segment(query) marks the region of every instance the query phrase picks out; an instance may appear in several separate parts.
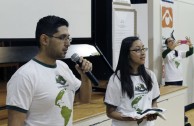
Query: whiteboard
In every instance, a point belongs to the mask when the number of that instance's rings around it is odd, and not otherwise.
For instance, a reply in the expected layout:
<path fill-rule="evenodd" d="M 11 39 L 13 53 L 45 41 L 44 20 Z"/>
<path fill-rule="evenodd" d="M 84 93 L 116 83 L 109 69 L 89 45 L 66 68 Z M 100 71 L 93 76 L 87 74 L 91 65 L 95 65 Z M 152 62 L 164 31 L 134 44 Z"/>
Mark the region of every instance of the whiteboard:
<path fill-rule="evenodd" d="M 48 15 L 54 15 L 62 17 L 66 19 L 69 23 L 69 31 L 71 35 L 71 37 L 76 38 L 91 38 L 91 0 L 1 0 L 0 3 L 0 39 L 5 38 L 35 38 L 35 32 L 36 24 L 40 18 L 41 18 Z"/>

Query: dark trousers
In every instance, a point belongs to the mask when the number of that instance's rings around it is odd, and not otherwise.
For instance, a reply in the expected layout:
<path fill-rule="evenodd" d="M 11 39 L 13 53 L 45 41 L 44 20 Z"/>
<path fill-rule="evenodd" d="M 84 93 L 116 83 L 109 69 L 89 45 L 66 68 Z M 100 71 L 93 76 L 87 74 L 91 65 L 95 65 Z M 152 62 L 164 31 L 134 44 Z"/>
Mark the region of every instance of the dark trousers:
<path fill-rule="evenodd" d="M 165 82 L 165 86 L 172 85 L 182 86 L 183 81 L 176 81 L 172 82 Z"/>

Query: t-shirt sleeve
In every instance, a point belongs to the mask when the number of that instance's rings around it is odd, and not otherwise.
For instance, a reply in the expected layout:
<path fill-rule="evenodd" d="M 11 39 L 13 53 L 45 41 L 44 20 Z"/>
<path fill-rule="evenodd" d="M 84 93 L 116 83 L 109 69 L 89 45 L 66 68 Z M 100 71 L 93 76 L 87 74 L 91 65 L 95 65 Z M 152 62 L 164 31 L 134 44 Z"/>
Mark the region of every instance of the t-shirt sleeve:
<path fill-rule="evenodd" d="M 34 88 L 31 84 L 29 80 L 24 76 L 19 74 L 14 74 L 11 79 L 8 81 L 7 86 L 7 91 L 6 104 L 8 109 L 17 109 L 19 111 L 24 112 L 29 110 L 32 100 L 32 99 L 34 92 Z"/>
<path fill-rule="evenodd" d="M 174 56 L 172 56 L 172 53 L 174 53 L 173 49 L 172 51 L 167 54 L 165 60 L 166 61 L 172 61 L 174 58 Z"/>
<path fill-rule="evenodd" d="M 69 74 L 70 72 L 72 79 L 73 77 L 75 87 L 75 91 L 77 91 L 80 87 L 81 86 L 81 82 L 73 73 L 69 68 Z"/>
<path fill-rule="evenodd" d="M 68 68 L 69 74 L 71 77 L 72 84 L 74 85 L 75 89 L 76 92 L 80 87 L 81 85 L 81 81 L 75 76 L 71 70 L 71 68 L 70 70 L 68 66 L 67 70 Z"/>
<path fill-rule="evenodd" d="M 120 81 L 117 76 L 112 75 L 110 78 L 106 89 L 105 100 L 104 99 L 105 104 L 109 104 L 115 106 L 119 106 L 120 104 L 122 94 L 121 90 Z"/>
<path fill-rule="evenodd" d="M 153 86 L 152 91 L 153 89 L 152 94 L 152 100 L 157 100 L 159 98 L 160 94 L 159 85 L 157 81 L 157 79 L 154 73 L 151 71 L 151 77 L 153 82 Z"/>

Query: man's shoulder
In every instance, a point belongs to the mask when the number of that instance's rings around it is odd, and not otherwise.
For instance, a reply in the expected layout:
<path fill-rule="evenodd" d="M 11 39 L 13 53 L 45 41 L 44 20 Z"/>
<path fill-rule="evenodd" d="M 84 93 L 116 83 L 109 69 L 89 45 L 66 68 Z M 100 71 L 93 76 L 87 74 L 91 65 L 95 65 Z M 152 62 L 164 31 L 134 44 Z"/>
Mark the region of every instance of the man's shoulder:
<path fill-rule="evenodd" d="M 21 73 L 25 73 L 23 74 L 27 73 L 32 72 L 30 71 L 34 70 L 35 64 L 34 66 L 34 62 L 35 61 L 31 60 L 19 67 L 19 69 L 17 71 Z"/>
<path fill-rule="evenodd" d="M 68 66 L 65 62 L 60 60 L 56 60 L 57 67 L 59 64 L 59 66 L 68 67 Z"/>

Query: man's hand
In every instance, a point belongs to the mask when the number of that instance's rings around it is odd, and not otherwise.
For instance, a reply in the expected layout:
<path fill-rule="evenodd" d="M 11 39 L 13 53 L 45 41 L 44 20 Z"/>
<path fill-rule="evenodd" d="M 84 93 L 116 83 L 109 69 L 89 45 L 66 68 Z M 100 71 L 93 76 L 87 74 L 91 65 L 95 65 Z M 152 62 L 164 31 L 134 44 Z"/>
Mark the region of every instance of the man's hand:
<path fill-rule="evenodd" d="M 92 63 L 86 59 L 85 59 L 82 57 L 80 57 L 80 61 L 78 61 L 82 64 L 81 65 L 80 67 L 77 63 L 75 67 L 76 69 L 79 73 L 80 75 L 81 73 L 81 75 L 85 73 L 85 72 L 92 71 Z"/>

